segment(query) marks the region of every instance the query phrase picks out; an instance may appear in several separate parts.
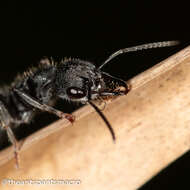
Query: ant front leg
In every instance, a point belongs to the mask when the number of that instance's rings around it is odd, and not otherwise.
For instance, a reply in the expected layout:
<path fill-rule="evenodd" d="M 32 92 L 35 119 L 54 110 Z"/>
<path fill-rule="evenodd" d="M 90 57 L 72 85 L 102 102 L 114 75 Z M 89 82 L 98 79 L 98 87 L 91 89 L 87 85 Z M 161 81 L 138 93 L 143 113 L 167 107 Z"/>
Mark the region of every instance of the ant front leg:
<path fill-rule="evenodd" d="M 52 113 L 56 115 L 61 118 L 66 118 L 68 120 L 72 123 L 74 122 L 74 116 L 70 114 L 64 113 L 56 109 L 55 109 L 52 107 L 45 104 L 43 104 L 39 102 L 29 95 L 17 89 L 14 89 L 15 92 L 25 101 L 30 105 L 43 111 L 48 111 L 46 112 Z"/>
<path fill-rule="evenodd" d="M 12 118 L 8 112 L 4 104 L 0 101 L 0 121 L 2 125 L 2 127 L 5 131 L 6 130 L 8 137 L 11 143 L 13 144 L 14 148 L 14 152 L 16 163 L 16 167 L 19 168 L 19 153 L 20 147 L 18 142 L 10 126 L 10 124 L 12 120 Z"/>

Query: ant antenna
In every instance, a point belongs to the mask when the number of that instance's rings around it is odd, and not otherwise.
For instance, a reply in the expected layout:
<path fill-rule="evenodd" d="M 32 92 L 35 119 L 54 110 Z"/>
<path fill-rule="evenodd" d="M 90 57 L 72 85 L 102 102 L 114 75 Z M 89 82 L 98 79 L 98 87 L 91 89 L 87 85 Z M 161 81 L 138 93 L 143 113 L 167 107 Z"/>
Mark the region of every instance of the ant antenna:
<path fill-rule="evenodd" d="M 168 47 L 177 45 L 181 42 L 177 41 L 165 41 L 161 42 L 157 42 L 145 44 L 140 45 L 127 48 L 121 49 L 110 55 L 106 61 L 101 65 L 100 66 L 98 69 L 101 69 L 103 67 L 110 61 L 117 56 L 121 54 L 127 53 L 129 52 L 133 52 L 141 50 L 151 49 L 156 48 Z"/>
<path fill-rule="evenodd" d="M 94 103 L 92 103 L 92 101 L 87 102 L 93 107 L 103 120 L 106 124 L 110 132 L 114 143 L 115 143 L 116 138 L 115 135 L 114 131 L 111 125 L 108 121 L 106 117 L 104 115 Z"/>

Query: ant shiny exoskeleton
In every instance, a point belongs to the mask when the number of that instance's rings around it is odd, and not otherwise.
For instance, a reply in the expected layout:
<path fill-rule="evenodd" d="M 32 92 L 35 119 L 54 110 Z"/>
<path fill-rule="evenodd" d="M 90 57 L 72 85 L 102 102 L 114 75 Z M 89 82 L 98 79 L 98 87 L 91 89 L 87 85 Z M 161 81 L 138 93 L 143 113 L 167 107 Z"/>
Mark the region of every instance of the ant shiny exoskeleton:
<path fill-rule="evenodd" d="M 93 100 L 101 99 L 102 100 L 108 97 L 118 96 L 127 94 L 130 90 L 129 85 L 120 79 L 112 76 L 107 73 L 102 71 L 102 67 L 115 57 L 121 54 L 134 51 L 162 47 L 173 46 L 177 44 L 177 41 L 167 41 L 163 42 L 151 43 L 123 49 L 121 49 L 113 54 L 100 66 L 98 68 L 92 63 L 78 59 L 67 59 L 56 64 L 52 59 L 42 59 L 38 67 L 30 69 L 22 75 L 17 77 L 10 86 L 4 87 L 0 89 L 0 119 L 1 127 L 6 130 L 9 139 L 14 146 L 14 151 L 17 165 L 18 167 L 18 153 L 19 149 L 17 141 L 12 129 L 14 127 L 18 126 L 23 123 L 29 123 L 32 119 L 37 110 L 46 111 L 54 114 L 61 118 L 65 118 L 72 122 L 74 121 L 74 117 L 70 114 L 64 113 L 52 107 L 51 103 L 54 98 L 60 98 L 64 100 L 75 101 L 85 104 L 88 103 L 94 108 L 105 122 L 111 133 L 113 140 L 115 140 L 115 134 L 110 124 L 106 118 L 96 105 L 93 102 Z"/>

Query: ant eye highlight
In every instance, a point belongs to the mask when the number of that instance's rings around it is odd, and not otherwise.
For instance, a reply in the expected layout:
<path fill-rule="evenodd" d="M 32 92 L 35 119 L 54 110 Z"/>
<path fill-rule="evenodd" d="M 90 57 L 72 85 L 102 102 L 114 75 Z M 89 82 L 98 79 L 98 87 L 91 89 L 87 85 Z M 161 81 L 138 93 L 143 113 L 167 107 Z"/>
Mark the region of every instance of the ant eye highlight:
<path fill-rule="evenodd" d="M 67 95 L 71 98 L 78 99 L 82 98 L 86 96 L 86 92 L 83 90 L 79 88 L 75 87 L 71 87 L 67 89 Z"/>

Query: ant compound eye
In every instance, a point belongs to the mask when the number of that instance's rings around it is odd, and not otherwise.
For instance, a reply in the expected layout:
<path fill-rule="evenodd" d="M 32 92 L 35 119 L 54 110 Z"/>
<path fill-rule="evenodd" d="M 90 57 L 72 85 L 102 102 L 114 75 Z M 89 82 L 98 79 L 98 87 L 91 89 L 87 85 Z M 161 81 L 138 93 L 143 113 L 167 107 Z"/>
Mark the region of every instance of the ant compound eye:
<path fill-rule="evenodd" d="M 79 88 L 75 87 L 71 87 L 67 89 L 67 94 L 69 97 L 74 99 L 78 99 L 82 98 L 86 96 L 86 92 L 83 90 Z"/>

